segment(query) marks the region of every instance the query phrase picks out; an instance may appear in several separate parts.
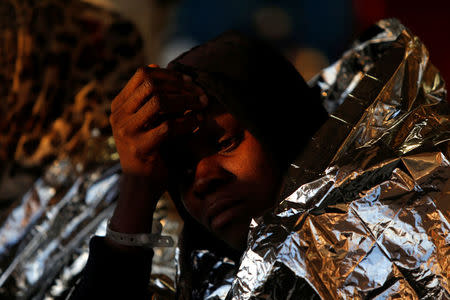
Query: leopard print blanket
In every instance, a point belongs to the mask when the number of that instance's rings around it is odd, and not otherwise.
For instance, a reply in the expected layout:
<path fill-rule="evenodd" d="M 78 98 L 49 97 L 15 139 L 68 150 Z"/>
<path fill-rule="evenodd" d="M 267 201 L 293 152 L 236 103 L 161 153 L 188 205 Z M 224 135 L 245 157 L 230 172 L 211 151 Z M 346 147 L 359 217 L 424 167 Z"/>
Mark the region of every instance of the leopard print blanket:
<path fill-rule="evenodd" d="M 110 102 L 137 68 L 145 63 L 141 37 L 134 25 L 117 14 L 80 1 L 72 0 L 5 0 L 0 3 L 0 172 L 0 203 L 13 199 L 24 191 L 24 182 L 31 184 L 35 178 L 29 178 L 32 169 L 37 176 L 53 160 L 64 155 L 70 155 L 71 159 L 81 161 L 85 164 L 118 159 L 114 152 L 108 120 Z M 111 150 L 107 153 L 98 152 L 99 143 L 110 146 Z"/>

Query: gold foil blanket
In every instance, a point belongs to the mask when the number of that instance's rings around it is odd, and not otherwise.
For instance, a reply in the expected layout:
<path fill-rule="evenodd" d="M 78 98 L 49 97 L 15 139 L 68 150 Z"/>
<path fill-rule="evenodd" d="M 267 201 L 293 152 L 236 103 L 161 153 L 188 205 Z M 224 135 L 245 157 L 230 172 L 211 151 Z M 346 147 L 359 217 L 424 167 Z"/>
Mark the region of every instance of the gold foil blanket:
<path fill-rule="evenodd" d="M 252 221 L 248 246 L 228 297 L 236 299 L 450 299 L 449 277 L 450 273 L 450 108 L 446 100 L 445 85 L 436 68 L 430 63 L 428 52 L 419 39 L 395 20 L 385 20 L 379 22 L 336 63 L 323 71 L 312 84 L 320 88 L 331 118 L 314 137 L 310 144 L 291 166 L 291 170 L 285 180 L 282 202 L 275 209 L 258 219 Z"/>

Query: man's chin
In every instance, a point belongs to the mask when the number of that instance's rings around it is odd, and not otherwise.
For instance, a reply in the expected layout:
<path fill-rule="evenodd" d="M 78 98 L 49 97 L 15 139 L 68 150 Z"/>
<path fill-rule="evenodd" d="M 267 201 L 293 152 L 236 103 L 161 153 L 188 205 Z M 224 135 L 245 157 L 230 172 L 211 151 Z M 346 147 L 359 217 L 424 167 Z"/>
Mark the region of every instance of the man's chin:
<path fill-rule="evenodd" d="M 235 222 L 231 222 L 223 227 L 217 232 L 215 234 L 232 248 L 235 250 L 242 252 L 246 249 L 247 244 L 247 240 L 250 221 L 237 221 Z"/>

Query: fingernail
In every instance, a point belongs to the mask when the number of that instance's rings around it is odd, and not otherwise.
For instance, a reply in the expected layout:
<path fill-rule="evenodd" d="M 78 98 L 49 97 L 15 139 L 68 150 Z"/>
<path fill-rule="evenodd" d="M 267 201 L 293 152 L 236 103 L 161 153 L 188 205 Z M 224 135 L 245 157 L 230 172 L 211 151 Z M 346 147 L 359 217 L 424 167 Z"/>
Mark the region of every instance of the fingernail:
<path fill-rule="evenodd" d="M 186 116 L 192 113 L 192 110 L 187 110 L 184 112 L 184 116 Z"/>
<path fill-rule="evenodd" d="M 208 103 L 208 97 L 205 95 L 201 95 L 199 98 L 200 101 L 205 107 Z"/>
<path fill-rule="evenodd" d="M 197 127 L 191 132 L 194 133 L 195 133 L 200 129 L 199 126 L 195 126 Z"/>
<path fill-rule="evenodd" d="M 182 77 L 185 82 L 192 82 L 192 78 L 189 76 L 185 74 L 183 74 Z"/>

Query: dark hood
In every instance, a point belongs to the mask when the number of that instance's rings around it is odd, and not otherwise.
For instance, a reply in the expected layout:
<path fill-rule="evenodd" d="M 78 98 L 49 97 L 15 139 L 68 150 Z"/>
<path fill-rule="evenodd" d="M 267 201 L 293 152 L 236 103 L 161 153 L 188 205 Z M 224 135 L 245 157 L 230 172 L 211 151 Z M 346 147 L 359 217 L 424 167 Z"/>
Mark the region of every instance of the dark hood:
<path fill-rule="evenodd" d="M 168 68 L 191 75 L 196 83 L 202 87 L 208 95 L 213 97 L 223 104 L 231 113 L 245 125 L 248 129 L 274 156 L 283 165 L 288 164 L 298 153 L 302 147 L 310 138 L 327 117 L 327 113 L 323 108 L 319 98 L 319 94 L 312 91 L 290 62 L 277 51 L 262 41 L 249 37 L 235 31 L 229 31 L 210 41 L 186 52 L 169 63 Z"/>

